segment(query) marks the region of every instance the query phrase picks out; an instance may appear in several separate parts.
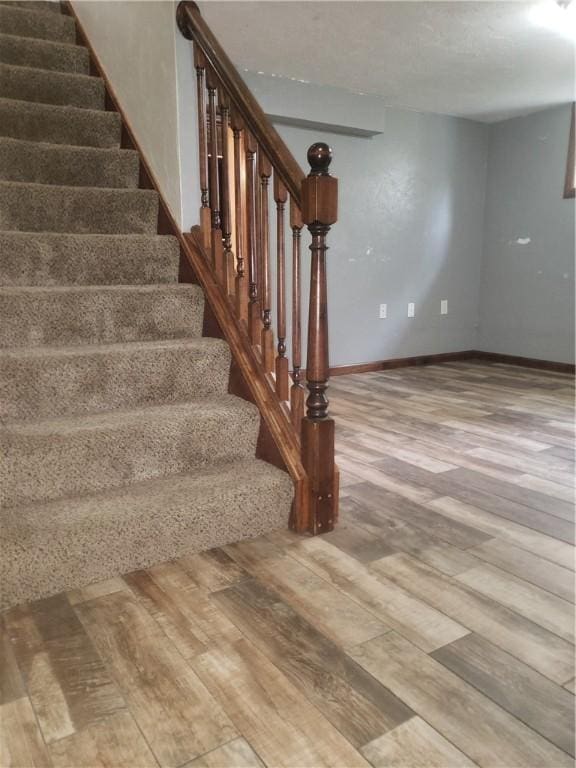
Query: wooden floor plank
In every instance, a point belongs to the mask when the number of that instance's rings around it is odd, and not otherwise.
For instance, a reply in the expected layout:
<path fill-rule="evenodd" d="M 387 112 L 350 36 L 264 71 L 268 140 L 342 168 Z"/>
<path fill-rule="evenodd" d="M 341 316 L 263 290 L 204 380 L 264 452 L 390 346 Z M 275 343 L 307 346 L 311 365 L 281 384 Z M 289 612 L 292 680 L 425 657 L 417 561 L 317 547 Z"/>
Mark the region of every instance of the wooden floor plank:
<path fill-rule="evenodd" d="M 207 687 L 220 703 L 238 730 L 248 741 L 266 765 L 281 768 L 369 768 L 369 764 L 330 723 L 265 656 L 246 640 L 242 639 L 233 644 L 214 649 L 194 658 L 190 663 Z"/>
<path fill-rule="evenodd" d="M 14 651 L 3 622 L 0 616 L 0 704 L 4 704 L 23 697 L 26 695 L 23 680 L 15 658 Z"/>
<path fill-rule="evenodd" d="M 565 753 L 537 734 L 435 660 L 392 631 L 350 651 L 350 655 L 368 671 L 400 697 L 424 720 L 480 766 L 532 766 L 536 768 L 557 768 L 572 766 L 572 759 Z"/>
<path fill-rule="evenodd" d="M 390 509 L 384 504 L 384 513 L 381 506 L 362 503 L 355 497 L 355 490 L 360 487 L 365 488 L 368 484 L 350 486 L 350 496 L 341 501 L 341 514 L 349 521 L 354 522 L 356 531 L 362 531 L 373 542 L 381 542 L 383 550 L 378 554 L 374 546 L 370 549 L 375 556 L 363 558 L 356 555 L 356 559 L 367 562 L 398 552 L 409 553 L 448 574 L 458 573 L 479 564 L 479 559 L 431 534 L 430 530 L 435 530 L 442 535 L 438 525 L 441 515 L 432 514 L 428 530 L 404 519 L 401 514 L 390 514 Z M 468 533 L 464 533 L 465 527 L 444 519 L 443 528 L 453 527 L 451 539 L 469 534 L 473 530 L 468 527 Z M 322 538 L 355 557 L 354 552 L 334 541 L 330 534 Z M 490 540 L 480 532 L 476 530 L 474 541 Z M 423 510 L 428 515 L 430 510 Z"/>
<path fill-rule="evenodd" d="M 551 456 L 552 461 L 547 462 L 540 456 L 537 458 L 532 457 L 529 459 L 525 456 L 517 456 L 483 448 L 478 448 L 470 451 L 469 455 L 501 464 L 525 473 L 531 474 L 548 479 L 572 489 L 573 485 L 573 474 L 568 466 L 560 459 L 555 459 Z"/>
<path fill-rule="evenodd" d="M 293 551 L 292 556 L 331 583 L 379 618 L 387 625 L 393 627 L 425 651 L 433 650 L 466 634 L 468 630 L 430 605 L 413 597 L 410 593 L 398 587 L 392 582 L 378 575 L 372 573 L 364 566 L 319 538 L 315 538 L 307 541 Z"/>
<path fill-rule="evenodd" d="M 241 580 L 247 576 L 244 570 L 222 549 L 219 548 L 185 557 L 178 559 L 178 565 L 183 568 L 197 585 L 211 592 L 224 588 Z"/>
<path fill-rule="evenodd" d="M 408 555 L 398 554 L 377 561 L 370 566 L 453 618 L 472 631 L 476 632 L 488 640 L 554 681 L 561 684 L 574 677 L 574 650 L 571 644 L 507 608 L 464 585 L 437 572 Z"/>
<path fill-rule="evenodd" d="M 214 645 L 235 640 L 240 636 L 239 631 L 218 609 L 204 589 L 197 587 L 187 572 L 176 563 L 171 563 L 169 572 L 158 568 L 133 572 L 125 577 L 126 582 L 183 657 L 188 659 Z M 177 586 L 173 583 L 177 578 Z"/>
<path fill-rule="evenodd" d="M 35 717 L 30 700 L 26 698 L 19 698 L 0 705 L 0 765 L 4 768 L 49 768 L 52 764 Z"/>
<path fill-rule="evenodd" d="M 574 696 L 518 660 L 477 635 L 471 634 L 432 653 L 433 657 L 502 707 L 567 753 L 574 755 Z"/>
<path fill-rule="evenodd" d="M 380 469 L 388 476 L 396 479 L 409 480 L 415 487 L 433 490 L 437 496 L 449 496 L 474 506 L 563 541 L 573 545 L 575 538 L 574 533 L 575 527 L 572 519 L 568 520 L 553 516 L 503 497 L 477 489 L 468 485 L 463 485 L 451 479 L 451 473 L 436 474 L 425 471 L 390 458 L 387 458 L 373 465 L 373 471 Z"/>
<path fill-rule="evenodd" d="M 361 526 L 347 514 L 343 512 L 344 506 L 350 503 L 349 496 L 344 500 L 341 495 L 340 503 L 342 512 L 340 521 L 334 530 L 323 535 L 324 540 L 363 563 L 371 561 L 396 552 L 391 542 L 386 542 L 383 537 L 375 536 Z"/>
<path fill-rule="evenodd" d="M 442 736 L 420 717 L 414 717 L 363 748 L 362 752 L 375 768 L 469 768 L 477 765 Z"/>
<path fill-rule="evenodd" d="M 546 494 L 533 489 L 524 488 L 517 483 L 507 482 L 493 478 L 488 478 L 480 473 L 463 468 L 459 468 L 452 471 L 445 473 L 445 477 L 455 481 L 462 485 L 473 487 L 481 491 L 514 501 L 519 502 L 524 505 L 548 514 L 570 521 L 574 521 L 574 507 L 571 503 L 557 499 Z"/>
<path fill-rule="evenodd" d="M 4 617 L 5 623 L 17 661 L 44 737 L 48 743 L 69 735 L 125 707 L 125 702 L 114 680 L 104 665 L 93 644 L 75 614 L 65 594 L 9 610 Z"/>
<path fill-rule="evenodd" d="M 126 589 L 126 585 L 122 578 L 117 577 L 111 579 L 100 581 L 79 589 L 69 591 L 67 595 L 69 602 L 74 605 L 102 596 Z"/>
<path fill-rule="evenodd" d="M 214 599 L 241 630 L 320 710 L 329 721 L 356 747 L 360 747 L 409 718 L 412 712 L 347 657 L 340 647 L 325 637 L 286 604 L 273 592 L 256 580 L 248 580 L 215 594 Z"/>
<path fill-rule="evenodd" d="M 574 644 L 574 610 L 570 603 L 540 588 L 501 570 L 491 564 L 483 564 L 457 575 L 457 580 L 495 601 L 504 605 L 570 642 Z"/>
<path fill-rule="evenodd" d="M 431 537 L 437 541 L 442 541 L 463 549 L 479 545 L 490 537 L 474 527 L 459 523 L 453 520 L 448 520 L 442 515 L 434 513 L 429 507 L 413 503 L 397 495 L 380 488 L 370 483 L 363 483 L 350 488 L 350 496 L 363 504 L 365 516 L 368 508 L 377 513 L 381 517 L 376 522 L 372 519 L 375 528 L 384 525 L 384 521 L 389 519 L 414 526 L 416 531 L 420 531 L 424 541 L 429 545 L 433 543 Z"/>
<path fill-rule="evenodd" d="M 546 494 L 552 497 L 574 504 L 575 498 L 574 487 L 562 485 L 547 479 L 540 477 L 533 476 L 528 473 L 523 473 L 511 481 L 522 487 L 532 489 Z"/>
<path fill-rule="evenodd" d="M 200 757 L 183 767 L 184 768 L 267 768 L 244 738 L 238 738 Z"/>
<path fill-rule="evenodd" d="M 76 606 L 80 618 L 121 689 L 133 716 L 161 766 L 178 766 L 235 738 L 237 734 L 227 717 L 173 646 L 167 642 L 159 627 L 133 596 L 126 592 L 117 592 Z"/>
<path fill-rule="evenodd" d="M 448 497 L 442 497 L 429 502 L 429 506 L 446 517 L 473 525 L 485 533 L 502 539 L 568 569 L 575 570 L 574 549 L 571 545 L 516 523 L 455 499 Z"/>
<path fill-rule="evenodd" d="M 574 573 L 568 569 L 558 565 L 500 539 L 493 539 L 469 551 L 469 553 L 479 559 L 490 563 L 518 577 L 566 600 L 573 603 L 575 595 L 575 588 Z"/>
<path fill-rule="evenodd" d="M 128 712 L 120 712 L 96 723 L 81 731 L 50 745 L 50 754 L 54 768 L 157 768 L 158 764 L 142 735 Z"/>
<path fill-rule="evenodd" d="M 346 595 L 299 562 L 287 555 L 267 562 L 262 568 L 255 569 L 254 574 L 261 582 L 271 588 L 299 614 L 326 636 L 342 647 L 354 646 L 389 630 L 389 627 Z"/>

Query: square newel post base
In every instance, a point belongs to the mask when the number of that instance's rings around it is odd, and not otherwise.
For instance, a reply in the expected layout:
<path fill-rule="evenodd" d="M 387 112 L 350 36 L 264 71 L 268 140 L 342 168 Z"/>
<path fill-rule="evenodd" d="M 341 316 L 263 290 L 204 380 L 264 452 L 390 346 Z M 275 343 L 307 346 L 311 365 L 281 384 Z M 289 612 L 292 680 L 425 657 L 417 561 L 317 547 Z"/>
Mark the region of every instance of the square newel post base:
<path fill-rule="evenodd" d="M 338 517 L 338 478 L 334 462 L 334 440 L 335 428 L 334 421 L 329 418 L 315 420 L 306 417 L 302 420 L 301 449 L 302 460 L 310 481 L 310 507 L 311 533 L 316 534 L 325 533 L 333 530 Z"/>

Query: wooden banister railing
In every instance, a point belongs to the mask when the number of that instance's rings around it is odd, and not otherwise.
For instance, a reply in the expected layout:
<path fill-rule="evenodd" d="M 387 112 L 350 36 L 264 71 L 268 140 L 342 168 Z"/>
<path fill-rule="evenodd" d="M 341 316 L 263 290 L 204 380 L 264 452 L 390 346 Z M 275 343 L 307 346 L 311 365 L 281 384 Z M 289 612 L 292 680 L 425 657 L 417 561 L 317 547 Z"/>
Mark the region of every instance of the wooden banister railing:
<path fill-rule="evenodd" d="M 331 530 L 336 522 L 338 503 L 338 475 L 334 462 L 334 423 L 328 415 L 328 319 L 327 314 L 326 237 L 337 216 L 337 180 L 328 174 L 332 151 L 325 143 L 314 144 L 307 153 L 311 170 L 307 178 L 203 19 L 195 2 L 183 0 L 177 8 L 177 23 L 182 34 L 193 43 L 197 80 L 201 243 L 213 276 L 226 297 L 228 309 L 243 330 L 269 389 L 268 398 L 276 398 L 286 428 L 292 431 L 290 442 L 300 446 L 298 482 L 292 521 L 295 530 L 319 533 Z M 307 399 L 302 384 L 302 272 L 301 231 L 306 224 L 312 236 L 306 372 Z M 287 239 L 291 238 L 291 259 L 287 257 Z M 287 306 L 287 286 L 291 284 L 291 300 Z"/>

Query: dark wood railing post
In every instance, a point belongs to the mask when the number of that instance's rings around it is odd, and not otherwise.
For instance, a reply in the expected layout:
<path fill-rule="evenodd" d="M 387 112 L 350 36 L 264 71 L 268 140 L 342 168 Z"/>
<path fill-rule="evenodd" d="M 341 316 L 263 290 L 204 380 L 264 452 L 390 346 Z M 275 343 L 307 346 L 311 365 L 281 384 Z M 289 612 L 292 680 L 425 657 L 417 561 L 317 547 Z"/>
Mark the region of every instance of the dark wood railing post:
<path fill-rule="evenodd" d="M 304 413 L 304 390 L 301 383 L 301 289 L 301 232 L 303 225 L 301 211 L 291 195 L 290 204 L 290 224 L 292 231 L 292 364 L 293 368 L 292 375 L 293 384 L 290 390 L 290 399 L 292 423 L 300 433 L 301 424 Z"/>
<path fill-rule="evenodd" d="M 286 286 L 285 241 L 285 207 L 287 199 L 287 191 L 276 171 L 274 177 L 274 197 L 276 204 L 276 246 L 277 250 L 276 269 L 277 334 L 278 338 L 275 367 L 276 381 L 276 392 L 279 398 L 284 401 L 289 401 L 289 366 L 286 354 Z"/>
<path fill-rule="evenodd" d="M 330 148 L 325 143 L 316 143 L 309 148 L 307 157 L 311 168 L 310 174 L 302 183 L 302 219 L 312 235 L 311 254 L 311 274 L 306 375 L 308 392 L 306 403 L 306 414 L 302 422 L 301 446 L 303 463 L 310 480 L 310 502 L 313 533 L 320 533 L 332 530 L 336 521 L 338 506 L 338 479 L 334 461 L 334 422 L 328 415 L 328 400 L 326 396 L 329 374 L 327 285 L 326 262 L 327 243 L 326 238 L 332 224 L 337 221 L 337 179 L 330 176 L 328 171 L 332 154 Z"/>

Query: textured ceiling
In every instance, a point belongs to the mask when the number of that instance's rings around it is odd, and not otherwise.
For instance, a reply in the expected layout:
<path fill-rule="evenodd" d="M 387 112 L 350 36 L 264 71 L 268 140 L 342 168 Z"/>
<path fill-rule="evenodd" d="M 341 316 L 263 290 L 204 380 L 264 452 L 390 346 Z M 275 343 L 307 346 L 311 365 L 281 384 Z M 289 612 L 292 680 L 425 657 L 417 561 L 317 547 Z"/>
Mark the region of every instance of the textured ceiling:
<path fill-rule="evenodd" d="M 387 105 L 460 116 L 490 122 L 573 100 L 574 96 L 574 32 L 576 25 L 576 7 L 563 12 L 553 0 L 535 2 L 456 0 L 452 2 L 435 1 L 325 2 L 255 2 L 210 0 L 200 4 L 203 14 L 238 68 L 379 95 Z"/>

